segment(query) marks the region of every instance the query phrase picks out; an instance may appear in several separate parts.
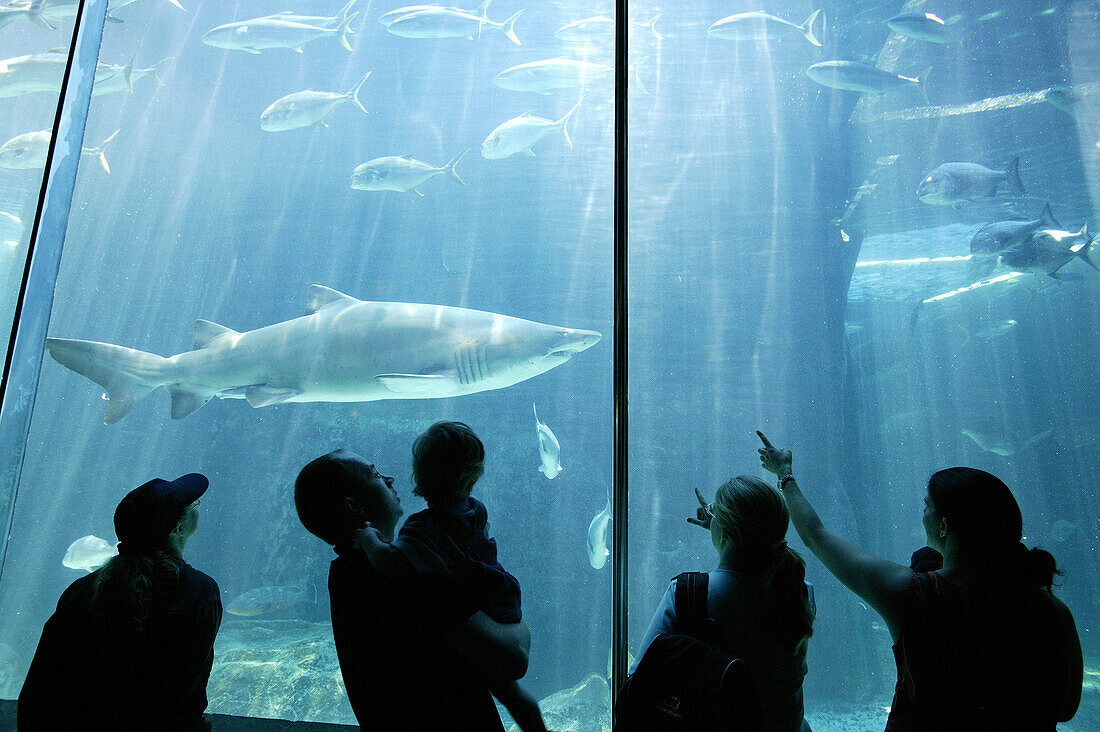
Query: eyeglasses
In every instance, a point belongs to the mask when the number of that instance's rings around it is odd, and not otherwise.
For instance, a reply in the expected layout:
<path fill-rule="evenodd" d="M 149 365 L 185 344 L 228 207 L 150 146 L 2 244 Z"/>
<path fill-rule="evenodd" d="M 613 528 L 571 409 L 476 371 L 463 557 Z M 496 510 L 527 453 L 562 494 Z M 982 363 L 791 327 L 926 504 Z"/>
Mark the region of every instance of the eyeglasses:
<path fill-rule="evenodd" d="M 196 499 L 193 503 L 188 506 L 189 509 L 198 508 L 201 502 L 201 500 L 200 499 Z"/>
<path fill-rule="evenodd" d="M 714 502 L 704 505 L 703 510 L 709 518 L 713 519 L 715 518 L 714 509 Z"/>

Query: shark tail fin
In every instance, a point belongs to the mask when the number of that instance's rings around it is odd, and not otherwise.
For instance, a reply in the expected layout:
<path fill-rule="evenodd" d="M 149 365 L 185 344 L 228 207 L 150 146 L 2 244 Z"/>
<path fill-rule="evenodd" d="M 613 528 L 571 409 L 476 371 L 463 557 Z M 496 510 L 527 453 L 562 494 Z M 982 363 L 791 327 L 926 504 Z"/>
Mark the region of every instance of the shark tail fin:
<path fill-rule="evenodd" d="M 1007 167 L 1006 172 L 1009 188 L 1014 192 L 1021 194 L 1026 194 L 1026 190 L 1023 187 L 1019 172 L 1019 167 L 1020 159 L 1018 155 L 1011 161 Z"/>
<path fill-rule="evenodd" d="M 33 0 L 26 8 L 29 19 L 38 25 L 51 30 L 57 29 L 45 19 L 42 14 L 43 7 L 45 4 L 46 0 Z"/>
<path fill-rule="evenodd" d="M 457 174 L 456 169 L 457 164 L 461 161 L 464 156 L 469 152 L 470 148 L 465 148 L 453 158 L 445 165 L 443 170 L 463 186 L 467 185 L 465 181 Z"/>
<path fill-rule="evenodd" d="M 97 155 L 99 163 L 106 173 L 110 174 L 111 170 L 105 154 L 105 148 L 119 133 L 121 129 L 116 129 L 116 131 L 103 141 L 98 147 L 87 152 Z"/>
<path fill-rule="evenodd" d="M 358 96 L 358 92 L 364 83 L 371 75 L 372 71 L 368 71 L 354 86 L 348 93 L 353 101 L 365 114 L 369 114 L 369 112 L 361 102 Z"/>
<path fill-rule="evenodd" d="M 820 48 L 822 44 L 814 30 L 814 24 L 821 15 L 822 11 L 819 9 L 812 12 L 805 22 L 800 26 L 800 30 L 808 42 Z"/>
<path fill-rule="evenodd" d="M 104 423 L 111 424 L 122 418 L 135 404 L 157 388 L 167 383 L 167 359 L 160 356 L 116 345 L 91 341 L 51 338 L 47 338 L 46 346 L 54 360 L 105 388 L 108 402 Z"/>
<path fill-rule="evenodd" d="M 346 50 L 350 51 L 354 50 L 350 44 L 347 37 L 352 32 L 349 26 L 352 20 L 359 15 L 357 12 L 344 16 L 336 30 L 337 36 L 341 44 Z M 349 4 L 348 9 L 353 4 Z"/>
<path fill-rule="evenodd" d="M 567 128 L 567 122 L 579 107 L 583 98 L 583 94 L 576 104 L 556 123 L 561 129 L 566 141 L 570 148 L 574 147 Z"/>
<path fill-rule="evenodd" d="M 518 45 L 522 45 L 514 31 L 514 25 L 517 20 L 525 10 L 521 9 L 506 20 L 503 24 L 501 29 L 505 36 L 515 44 Z"/>
<path fill-rule="evenodd" d="M 1049 202 L 1046 202 L 1040 217 L 1042 222 L 1046 225 L 1049 225 L 1059 229 L 1063 228 L 1053 215 Z"/>

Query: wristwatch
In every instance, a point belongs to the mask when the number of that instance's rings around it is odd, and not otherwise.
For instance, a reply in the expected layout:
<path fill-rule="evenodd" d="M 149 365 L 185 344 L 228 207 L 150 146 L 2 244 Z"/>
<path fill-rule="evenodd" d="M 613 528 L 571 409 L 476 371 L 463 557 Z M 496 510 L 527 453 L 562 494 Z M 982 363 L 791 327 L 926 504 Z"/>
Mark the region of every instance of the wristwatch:
<path fill-rule="evenodd" d="M 777 483 L 777 487 L 781 492 L 784 490 L 787 483 L 795 479 L 792 473 L 788 473 L 779 478 Z"/>

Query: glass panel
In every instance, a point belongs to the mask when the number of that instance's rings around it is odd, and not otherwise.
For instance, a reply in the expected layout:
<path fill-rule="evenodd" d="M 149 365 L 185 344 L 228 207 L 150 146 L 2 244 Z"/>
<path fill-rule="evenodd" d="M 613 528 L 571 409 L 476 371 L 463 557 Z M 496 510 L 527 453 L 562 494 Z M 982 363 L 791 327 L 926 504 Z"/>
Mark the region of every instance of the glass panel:
<path fill-rule="evenodd" d="M 731 475 L 761 476 L 756 428 L 795 453 L 795 472 L 828 528 L 879 555 L 908 566 L 911 553 L 926 543 L 920 515 L 929 474 L 960 463 L 991 471 L 1011 486 L 1024 515 L 1025 544 L 1050 549 L 1065 573 L 1054 593 L 1072 609 L 1085 647 L 1087 679 L 1095 678 L 1098 652 L 1092 632 L 1100 603 L 1100 570 L 1090 558 L 1098 540 L 1094 410 L 1099 276 L 1069 250 L 1089 240 L 1080 228 L 1094 223 L 1097 122 L 1096 7 L 1086 3 L 744 3 L 705 2 L 666 8 L 658 27 L 667 39 L 655 49 L 636 42 L 631 57 L 651 95 L 632 97 L 630 134 L 631 634 L 634 653 L 671 577 L 684 570 L 714 570 L 718 561 L 709 536 L 684 521 L 697 509 L 696 487 L 708 502 Z M 807 716 L 814 730 L 883 729 L 896 678 L 889 633 L 879 616 L 833 578 L 791 532 L 788 539 L 806 559 L 819 607 L 804 686 Z M 1029 219 L 1022 241 L 1040 249 L 971 257 L 973 237 L 988 223 Z M 972 186 L 935 196 L 920 183 L 946 162 Z M 1092 729 L 1100 713 L 1090 680 L 1081 710 L 1063 729 Z M 893 21 L 895 15 L 911 12 L 941 14 L 944 22 Z M 637 3 L 631 17 L 642 22 L 663 8 Z M 1059 223 L 1038 219 L 1047 201 Z M 1067 261 L 1057 280 L 1046 272 Z M 1003 275 L 988 287 L 964 288 Z"/>
<path fill-rule="evenodd" d="M 81 537 L 98 537 L 112 551 L 114 507 L 127 491 L 151 478 L 202 471 L 212 482 L 185 559 L 218 581 L 226 608 L 208 691 L 211 712 L 354 723 L 339 680 L 326 591 L 330 550 L 302 528 L 292 502 L 293 479 L 306 461 L 339 447 L 352 449 L 394 476 L 409 513 L 425 507 L 411 492 L 411 443 L 434 420 L 455 419 L 469 423 L 487 445 L 486 471 L 473 493 L 486 504 L 501 563 L 522 583 L 524 617 L 534 638 L 525 688 L 548 705 L 552 727 L 568 727 L 570 718 L 609 720 L 610 566 L 604 564 L 602 529 L 590 553 L 585 536 L 606 504 L 610 487 L 612 96 L 610 29 L 601 26 L 589 45 L 557 39 L 554 30 L 603 10 L 586 4 L 490 7 L 484 24 L 468 14 L 458 38 L 423 19 L 386 27 L 378 20 L 400 3 L 311 3 L 288 29 L 256 39 L 246 30 L 214 30 L 285 8 L 198 2 L 114 3 L 84 145 L 102 147 L 82 166 L 56 294 L 51 336 L 114 344 L 177 360 L 131 355 L 128 365 L 107 361 L 104 389 L 78 346 L 57 341 L 43 367 L 0 598 L 5 697 L 16 697 L 44 622 L 64 589 L 84 572 L 61 565 L 68 546 Z M 395 330 L 330 320 L 303 334 L 284 324 L 302 315 L 315 283 L 364 301 L 431 304 L 445 309 L 397 308 Z M 561 475 L 541 454 L 533 406 L 560 444 Z M 463 308 L 603 334 L 596 338 L 452 309 Z M 236 599 L 265 586 L 283 607 L 270 612 Z M 575 59 L 528 78 L 516 66 L 560 57 Z M 211 322 L 243 333 L 235 349 Z M 438 325 L 437 317 L 457 319 L 453 332 Z M 381 306 L 364 304 L 357 312 L 376 315 Z M 69 563 L 92 567 L 102 556 Z M 253 334 L 268 325 L 271 342 Z"/>

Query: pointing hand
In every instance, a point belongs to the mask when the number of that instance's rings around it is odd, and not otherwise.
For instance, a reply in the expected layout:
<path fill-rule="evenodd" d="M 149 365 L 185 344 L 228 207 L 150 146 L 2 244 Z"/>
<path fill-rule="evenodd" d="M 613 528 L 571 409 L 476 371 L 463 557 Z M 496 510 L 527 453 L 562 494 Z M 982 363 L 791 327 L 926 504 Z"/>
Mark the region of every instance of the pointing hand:
<path fill-rule="evenodd" d="M 761 431 L 756 431 L 765 446 L 758 450 L 762 466 L 768 471 L 778 476 L 790 474 L 793 459 L 791 451 L 774 447 Z"/>
<path fill-rule="evenodd" d="M 697 518 L 687 517 L 687 522 L 705 529 L 709 531 L 711 527 L 712 515 L 707 502 L 701 493 L 697 487 L 695 491 L 700 506 L 697 510 Z"/>

